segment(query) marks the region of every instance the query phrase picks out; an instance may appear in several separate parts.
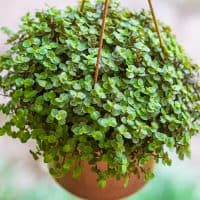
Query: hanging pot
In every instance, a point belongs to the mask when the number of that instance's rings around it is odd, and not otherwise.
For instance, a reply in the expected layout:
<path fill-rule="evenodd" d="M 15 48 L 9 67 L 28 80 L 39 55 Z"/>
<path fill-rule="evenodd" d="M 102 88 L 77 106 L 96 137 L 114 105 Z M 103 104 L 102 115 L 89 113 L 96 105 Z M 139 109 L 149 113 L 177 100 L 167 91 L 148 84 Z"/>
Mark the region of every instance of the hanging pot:
<path fill-rule="evenodd" d="M 106 187 L 103 189 L 99 188 L 98 184 L 97 183 L 97 175 L 91 170 L 91 166 L 85 161 L 82 161 L 84 168 L 83 172 L 79 179 L 74 179 L 72 176 L 72 172 L 67 173 L 63 178 L 59 179 L 57 179 L 57 182 L 64 188 L 71 193 L 81 198 L 91 200 L 118 200 L 133 194 L 140 190 L 145 184 L 144 177 L 144 175 L 141 171 L 141 175 L 140 178 L 134 174 L 131 175 L 128 186 L 125 189 L 124 184 L 124 179 L 122 179 L 118 181 L 114 178 L 109 178 Z M 154 166 L 154 160 L 152 160 L 143 168 L 153 170 Z M 98 164 L 98 168 L 102 170 L 106 169 L 106 165 L 103 161 Z"/>

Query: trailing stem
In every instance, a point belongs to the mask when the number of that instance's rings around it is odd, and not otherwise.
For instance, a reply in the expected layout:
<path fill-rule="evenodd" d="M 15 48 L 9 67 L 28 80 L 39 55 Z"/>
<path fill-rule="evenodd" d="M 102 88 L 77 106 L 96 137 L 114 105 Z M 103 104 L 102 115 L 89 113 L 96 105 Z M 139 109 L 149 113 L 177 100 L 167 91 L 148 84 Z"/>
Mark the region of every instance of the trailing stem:
<path fill-rule="evenodd" d="M 96 65 L 96 67 L 94 79 L 94 82 L 95 84 L 98 80 L 99 70 L 101 59 L 102 54 L 103 40 L 105 29 L 106 23 L 106 19 L 108 11 L 109 4 L 109 0 L 105 0 L 103 15 L 103 19 L 101 31 L 100 36 L 99 47 L 98 51 L 98 55 Z"/>

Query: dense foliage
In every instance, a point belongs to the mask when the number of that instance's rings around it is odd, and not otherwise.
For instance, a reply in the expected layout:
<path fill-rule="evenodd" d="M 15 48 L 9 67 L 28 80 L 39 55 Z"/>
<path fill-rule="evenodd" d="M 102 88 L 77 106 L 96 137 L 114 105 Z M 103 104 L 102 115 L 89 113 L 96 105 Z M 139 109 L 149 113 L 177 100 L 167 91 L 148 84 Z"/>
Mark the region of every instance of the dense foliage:
<path fill-rule="evenodd" d="M 199 67 L 192 63 L 172 34 L 170 28 L 160 23 L 161 34 L 167 53 L 162 51 L 151 15 L 144 10 L 138 13 L 121 9 L 115 1 L 110 7 L 106 26 L 102 59 L 98 83 L 94 85 L 93 79 L 97 57 L 99 38 L 102 21 L 102 4 L 97 2 L 94 4 L 87 2 L 82 13 L 76 8 L 68 7 L 63 11 L 52 8 L 36 12 L 34 17 L 27 13 L 22 19 L 22 23 L 18 32 L 10 35 L 8 42 L 11 46 L 10 50 L 0 57 L 0 70 L 2 74 L 0 85 L 4 96 L 10 97 L 7 103 L 1 105 L 1 110 L 11 117 L 0 130 L 0 135 L 8 134 L 14 138 L 18 138 L 24 143 L 31 138 L 37 141 L 37 151 L 31 151 L 35 159 L 42 155 L 45 163 L 56 163 L 49 171 L 55 176 L 64 174 L 75 165 L 73 172 L 74 177 L 78 177 L 82 171 L 81 160 L 86 160 L 93 166 L 93 170 L 98 174 L 98 181 L 100 186 L 104 186 L 108 177 L 113 176 L 117 178 L 125 177 L 127 181 L 132 172 L 139 173 L 138 165 L 142 171 L 146 163 L 153 158 L 157 161 L 161 160 L 165 164 L 170 165 L 171 161 L 165 147 L 175 149 L 181 160 L 190 153 L 190 138 L 199 131 L 198 121 L 200 117 L 200 84 L 194 76 L 198 73 Z M 100 171 L 97 166 L 98 161 L 106 161 L 109 168 L 105 171 Z M 147 169 L 146 178 L 153 176 Z"/>

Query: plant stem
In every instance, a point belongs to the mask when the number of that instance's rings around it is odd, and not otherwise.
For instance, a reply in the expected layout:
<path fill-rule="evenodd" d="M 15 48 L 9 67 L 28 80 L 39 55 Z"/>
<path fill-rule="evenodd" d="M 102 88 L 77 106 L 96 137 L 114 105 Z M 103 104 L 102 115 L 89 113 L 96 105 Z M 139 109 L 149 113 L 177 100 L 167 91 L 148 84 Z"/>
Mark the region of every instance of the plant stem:
<path fill-rule="evenodd" d="M 83 11 L 86 0 L 82 0 L 81 2 L 80 11 L 81 13 Z"/>
<path fill-rule="evenodd" d="M 159 40 L 161 49 L 163 50 L 164 53 L 165 51 L 165 50 L 161 36 L 158 24 L 155 13 L 152 2 L 152 0 L 148 0 L 148 2 L 151 12 L 153 20 L 156 30 Z"/>
<path fill-rule="evenodd" d="M 67 154 L 64 155 L 66 156 L 64 156 L 62 161 L 62 165 L 64 165 L 65 162 L 67 157 Z"/>
<path fill-rule="evenodd" d="M 100 36 L 99 46 L 98 53 L 97 61 L 96 66 L 95 74 L 94 78 L 94 82 L 95 84 L 98 80 L 99 71 L 99 67 L 101 60 L 102 52 L 103 42 L 103 38 L 105 30 L 106 23 L 106 19 L 108 11 L 109 4 L 109 0 L 105 0 L 103 15 L 103 19 L 101 31 Z"/>

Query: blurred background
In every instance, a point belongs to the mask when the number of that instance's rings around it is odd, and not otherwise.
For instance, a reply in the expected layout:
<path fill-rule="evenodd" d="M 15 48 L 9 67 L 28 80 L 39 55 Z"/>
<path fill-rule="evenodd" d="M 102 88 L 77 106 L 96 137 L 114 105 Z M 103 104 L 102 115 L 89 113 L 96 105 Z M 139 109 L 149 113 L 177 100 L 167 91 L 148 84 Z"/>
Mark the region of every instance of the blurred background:
<path fill-rule="evenodd" d="M 52 179 L 48 173 L 47 167 L 40 161 L 35 162 L 29 153 L 29 149 L 34 149 L 34 143 L 32 140 L 27 144 L 21 144 L 18 140 L 14 140 L 7 137 L 0 137 L 0 200 L 39 200 L 43 199 L 48 200 L 73 200 L 77 199 L 59 187 Z M 183 161 L 179 161 L 172 151 L 173 161 L 173 167 L 165 167 L 161 165 L 157 165 L 156 170 L 156 176 L 142 191 L 127 200 L 200 200 L 200 135 L 193 138 L 192 143 L 192 157 Z M 156 11 L 157 17 L 167 24 L 171 26 L 179 41 L 185 49 L 185 50 L 193 59 L 195 63 L 200 63 L 200 0 L 167 0 L 163 1 L 157 0 L 153 1 Z M 32 12 L 37 9 L 42 9 L 46 6 L 55 6 L 59 8 L 63 8 L 67 5 L 76 5 L 76 0 L 8 0 L 0 0 L 0 27 L 6 26 L 16 31 L 20 21 L 20 17 L 29 11 Z M 122 6 L 138 10 L 142 8 L 148 8 L 147 0 L 121 0 Z M 9 47 L 5 45 L 6 37 L 0 32 L 0 53 L 3 53 Z M 7 118 L 0 113 L 0 123 L 2 125 Z M 1 96 L 0 102 L 6 101 Z"/>

